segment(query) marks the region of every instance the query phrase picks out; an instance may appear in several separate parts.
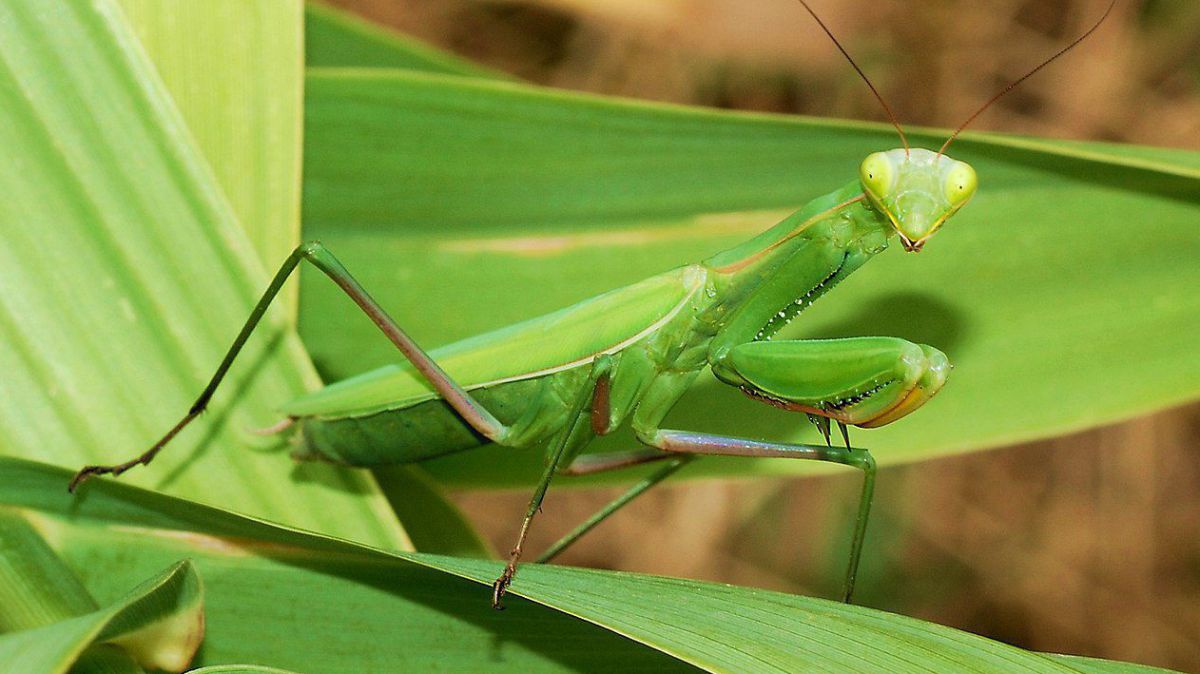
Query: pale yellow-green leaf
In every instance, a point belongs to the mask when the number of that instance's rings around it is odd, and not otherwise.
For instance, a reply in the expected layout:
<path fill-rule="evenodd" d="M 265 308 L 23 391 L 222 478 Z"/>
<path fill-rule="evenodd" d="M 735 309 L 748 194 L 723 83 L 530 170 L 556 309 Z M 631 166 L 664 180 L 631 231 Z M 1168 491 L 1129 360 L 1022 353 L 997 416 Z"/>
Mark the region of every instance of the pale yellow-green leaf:
<path fill-rule="evenodd" d="M 121 6 L 187 124 L 243 228 L 247 232 L 266 268 L 278 266 L 299 241 L 299 180 L 301 165 L 303 74 L 303 6 L 300 0 L 206 0 L 199 2 L 160 0 L 120 0 Z M 282 301 L 294 312 L 296 284 L 292 283 Z"/>
<path fill-rule="evenodd" d="M 398 68 L 465 76 L 493 78 L 507 78 L 504 74 L 429 46 L 411 37 L 372 23 L 349 12 L 321 2 L 306 2 L 305 19 L 305 48 L 307 65 L 311 67 L 342 66 Z"/>
<path fill-rule="evenodd" d="M 180 562 L 101 609 L 67 566 L 18 512 L 4 507 L 0 511 L 0 615 L 0 671 L 24 674 L 57 674 L 68 671 L 140 672 L 137 666 L 180 672 L 190 663 L 204 635 L 203 594 L 199 580 L 189 562 Z M 108 644 L 104 654 L 85 655 L 98 644 Z"/>
<path fill-rule="evenodd" d="M 187 411 L 266 283 L 263 269 L 186 126 L 117 5 L 113 0 L 48 4 L 37 0 L 15 0 L 0 4 L 0 143 L 6 159 L 0 165 L 0 328 L 0 453 L 37 458 L 70 467 L 122 461 L 142 451 Z M 408 545 L 370 475 L 326 466 L 295 466 L 283 448 L 250 434 L 249 430 L 278 420 L 275 404 L 319 383 L 303 350 L 278 313 L 273 312 L 215 399 L 213 412 L 200 419 L 148 470 L 135 470 L 124 478 L 209 502 L 385 546 Z"/>

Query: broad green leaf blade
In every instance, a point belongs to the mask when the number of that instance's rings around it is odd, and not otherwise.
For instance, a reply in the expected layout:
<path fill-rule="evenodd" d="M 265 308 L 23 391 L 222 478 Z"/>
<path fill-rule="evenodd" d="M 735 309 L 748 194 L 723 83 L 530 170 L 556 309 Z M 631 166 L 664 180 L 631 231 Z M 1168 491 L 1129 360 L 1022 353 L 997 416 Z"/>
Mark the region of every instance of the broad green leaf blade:
<path fill-rule="evenodd" d="M 72 629 L 54 624 L 98 611 L 99 607 L 72 571 L 18 512 L 6 507 L 0 507 L 0 640 L 7 633 L 20 633 L 10 645 L 9 653 L 0 652 L 0 664 L 6 659 L 13 661 L 43 660 L 52 663 L 57 670 L 69 666 L 75 673 L 98 672 L 105 674 L 144 674 L 144 670 L 123 650 L 115 646 L 91 647 L 91 635 L 84 635 L 80 642 L 61 641 Z M 48 631 L 51 635 L 46 642 L 41 641 Z M 38 629 L 54 625 L 45 633 Z"/>
<path fill-rule="evenodd" d="M 538 565 L 525 567 L 520 576 L 520 594 L 665 651 L 710 672 L 769 672 L 826 671 L 849 672 L 1078 672 L 1071 662 L 1028 651 L 943 626 L 847 604 L 775 592 L 662 577 Z M 492 581 L 492 569 L 476 560 L 430 558 L 418 560 L 487 585 Z M 1111 663 L 1114 671 L 1123 671 L 1126 663 Z"/>
<path fill-rule="evenodd" d="M 70 674 L 144 674 L 146 670 L 137 665 L 123 650 L 118 647 L 110 645 L 99 645 L 90 648 L 82 653 L 70 670 Z"/>
<path fill-rule="evenodd" d="M 100 608 L 76 576 L 20 514 L 6 507 L 0 507 L 0 640 L 7 633 L 21 633 L 10 646 L 11 653 L 0 653 L 0 658 L 24 662 L 31 659 L 49 660 L 57 668 L 72 666 L 72 673 L 101 672 L 105 674 L 144 674 L 144 670 L 124 651 L 114 646 L 94 648 L 79 652 L 79 646 L 88 647 L 90 640 L 86 638 L 81 644 L 50 644 L 42 642 L 38 629 L 96 611 Z M 63 628 L 57 625 L 51 631 L 61 638 Z"/>
<path fill-rule="evenodd" d="M 319 2 L 308 1 L 305 6 L 305 49 L 307 64 L 311 67 L 331 67 L 396 68 L 472 77 L 495 78 L 507 78 L 503 74 L 424 44 L 412 38 L 369 22 L 350 13 Z"/>
<path fill-rule="evenodd" d="M 98 484 L 81 503 L 72 504 L 53 486 L 66 474 L 62 470 L 10 459 L 0 459 L 0 503 L 19 503 L 37 513 L 39 526 L 56 540 L 59 552 L 72 563 L 98 598 L 120 595 L 131 581 L 181 557 L 191 558 L 204 578 L 207 637 L 196 665 L 253 662 L 304 672 L 359 674 L 364 671 L 422 671 L 475 672 L 501 666 L 527 672 L 691 671 L 676 660 L 558 612 L 516 598 L 503 613 L 490 609 L 487 588 L 404 560 L 381 557 L 373 551 L 264 524 L 222 511 L 111 483 Z"/>
<path fill-rule="evenodd" d="M 201 152 L 210 165 L 239 222 L 248 233 L 265 267 L 279 265 L 299 241 L 299 188 L 303 85 L 303 12 L 301 0 L 207 0 L 203 2 L 165 2 L 161 0 L 120 0 L 121 6 L 182 115 Z M 291 284 L 287 301 L 294 311 L 296 284 Z"/>
<path fill-rule="evenodd" d="M 306 234 L 321 238 L 416 338 L 430 347 L 543 313 L 713 253 L 765 229 L 802 203 L 850 181 L 865 154 L 896 144 L 888 128 L 876 124 L 716 111 L 575 94 L 529 86 L 404 73 L 319 70 L 308 78 L 304 213 Z M 919 256 L 889 250 L 805 313 L 786 336 L 894 335 L 938 346 L 957 366 L 946 389 L 923 410 L 889 427 L 853 434 L 885 464 L 1044 437 L 1120 420 L 1200 396 L 1200 360 L 1186 357 L 1200 328 L 1200 241 L 1200 161 L 1194 153 L 977 135 L 957 140 L 952 154 L 976 167 L 982 184 L 978 195 Z M 332 380 L 397 360 L 397 356 L 327 283 L 306 285 L 301 330 L 316 362 Z M 803 417 L 762 406 L 702 375 L 702 383 L 668 418 L 670 426 L 750 437 L 814 441 L 815 435 Z M 538 456 L 483 451 L 442 459 L 429 467 L 439 478 L 458 483 L 495 484 L 529 481 L 538 473 Z M 701 462 L 692 473 L 812 470 L 806 463 L 734 460 Z M 635 442 L 629 434 L 617 434 L 595 444 L 597 450 L 629 448 Z M 911 136 L 920 145 L 940 144 L 940 134 L 918 129 Z"/>
<path fill-rule="evenodd" d="M 209 613 L 213 630 L 226 609 L 218 597 L 232 585 L 239 610 L 253 613 L 261 629 L 279 626 L 270 620 L 272 608 L 295 613 L 297 602 L 319 602 L 332 588 L 347 607 L 302 613 L 308 630 L 319 629 L 329 643 L 346 643 L 360 670 L 369 669 L 382 650 L 403 647 L 406 638 L 421 639 L 419 627 L 394 625 L 390 638 L 367 648 L 354 638 L 397 616 L 382 612 L 381 596 L 407 598 L 455 619 L 453 626 L 443 623 L 436 636 L 444 642 L 490 630 L 513 636 L 514 622 L 535 621 L 545 631 L 518 630 L 531 640 L 523 645 L 580 669 L 627 672 L 636 653 L 617 640 L 601 645 L 588 630 L 570 634 L 565 626 L 547 619 L 537 603 L 601 626 L 708 671 L 878 671 L 1077 672 L 1069 663 L 958 631 L 871 609 L 766 591 L 675 579 L 537 565 L 524 565 L 511 591 L 537 604 L 513 600 L 506 613 L 490 611 L 488 587 L 501 563 L 414 553 L 388 553 L 280 527 L 116 483 L 99 484 L 86 502 L 74 505 L 45 487 L 63 475 L 62 470 L 12 459 L 0 459 L 0 502 L 40 512 L 67 560 L 89 564 L 88 588 L 104 597 L 123 564 L 150 564 L 160 557 L 184 554 L 194 558 L 206 580 Z M 237 635 L 210 632 L 211 650 L 238 648 Z M 468 657 L 495 656 L 456 649 L 457 658 L 443 663 L 446 669 L 464 667 Z M 304 669 L 281 659 L 288 653 L 272 651 L 271 665 Z M 253 634 L 260 648 L 272 648 L 269 634 Z M 472 589 L 435 570 L 477 581 Z M 283 582 L 290 584 L 287 600 L 275 593 Z M 281 651 L 308 649 L 301 639 Z M 426 615 L 416 615 L 420 628 L 430 628 Z M 413 658 L 428 654 L 414 647 L 405 651 Z M 563 639 L 573 639 L 578 651 L 571 651 Z M 351 610 L 357 621 L 346 618 L 342 610 Z M 134 560 L 124 551 L 138 549 Z"/>
<path fill-rule="evenodd" d="M 124 460 L 144 450 L 188 409 L 265 285 L 264 271 L 115 2 L 64 3 L 49 12 L 40 0 L 21 0 L 0 4 L 0 140 L 6 159 L 0 167 L 0 231 L 6 244 L 0 250 L 0 364 L 0 452 L 52 461 L 71 467 Z M 275 405 L 319 383 L 299 343 L 277 314 L 271 316 L 215 399 L 213 413 L 198 421 L 148 470 L 135 470 L 125 478 L 234 508 L 385 546 L 407 543 L 369 475 L 322 466 L 295 467 L 283 448 L 250 450 L 250 430 L 276 421 Z"/>
<path fill-rule="evenodd" d="M 175 564 L 108 607 L 39 627 L 0 634 L 0 671 L 34 674 L 55 674 L 68 672 L 91 645 L 110 642 L 119 646 L 146 668 L 181 671 L 189 664 L 204 634 L 203 597 L 199 578 L 188 561 Z M 111 656 L 106 664 L 117 664 Z"/>

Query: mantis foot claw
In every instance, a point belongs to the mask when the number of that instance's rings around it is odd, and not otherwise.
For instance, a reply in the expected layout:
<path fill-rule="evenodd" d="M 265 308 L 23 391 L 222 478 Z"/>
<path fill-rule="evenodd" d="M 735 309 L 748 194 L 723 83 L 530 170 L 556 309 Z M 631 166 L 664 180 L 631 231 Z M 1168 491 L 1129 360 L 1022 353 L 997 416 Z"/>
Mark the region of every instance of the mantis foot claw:
<path fill-rule="evenodd" d="M 503 573 L 493 584 L 492 608 L 496 610 L 505 610 L 503 599 L 508 587 L 511 583 L 516 571 L 516 567 L 514 563 L 510 562 L 506 567 Z"/>
<path fill-rule="evenodd" d="M 72 479 L 68 486 L 69 493 L 74 493 L 78 487 L 93 476 L 106 474 L 110 474 L 116 477 L 138 465 L 146 465 L 152 460 L 153 454 L 139 456 L 133 460 L 121 464 L 111 465 L 89 465 L 79 470 Z"/>
<path fill-rule="evenodd" d="M 82 468 L 73 478 L 68 487 L 69 493 L 74 493 L 78 486 L 95 475 L 111 474 L 115 477 L 138 465 L 148 465 L 165 446 L 188 424 L 197 416 L 204 411 L 207 401 L 207 397 L 202 395 L 201 399 L 196 402 L 186 415 L 157 442 L 150 449 L 133 459 L 124 463 L 112 465 L 92 465 Z"/>

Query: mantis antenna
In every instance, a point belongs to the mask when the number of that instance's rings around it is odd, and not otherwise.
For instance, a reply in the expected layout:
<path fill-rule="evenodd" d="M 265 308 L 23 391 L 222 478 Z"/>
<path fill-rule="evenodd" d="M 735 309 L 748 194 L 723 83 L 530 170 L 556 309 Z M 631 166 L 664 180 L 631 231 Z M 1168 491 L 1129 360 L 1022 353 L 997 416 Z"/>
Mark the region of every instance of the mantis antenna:
<path fill-rule="evenodd" d="M 879 92 L 866 75 L 824 23 L 805 0 L 798 0 L 823 30 L 871 90 L 887 114 L 891 122 L 898 132 L 903 144 L 907 157 L 910 147 L 905 134 L 893 112 Z"/>
<path fill-rule="evenodd" d="M 1118 0 L 1112 0 L 1102 16 L 1094 25 L 1079 37 L 1021 77 L 1013 81 L 989 100 L 955 130 L 939 150 L 937 154 L 942 156 L 946 149 L 957 137 L 960 133 L 980 115 L 1002 97 L 1024 81 L 1078 45 L 1096 31 L 1109 15 L 1115 6 Z"/>

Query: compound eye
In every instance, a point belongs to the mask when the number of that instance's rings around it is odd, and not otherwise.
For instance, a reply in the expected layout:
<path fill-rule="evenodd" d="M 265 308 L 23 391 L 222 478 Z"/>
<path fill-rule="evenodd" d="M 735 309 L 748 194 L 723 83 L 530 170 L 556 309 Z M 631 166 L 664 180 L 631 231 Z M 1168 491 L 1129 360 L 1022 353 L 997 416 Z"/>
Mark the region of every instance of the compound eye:
<path fill-rule="evenodd" d="M 977 177 L 973 168 L 968 164 L 958 161 L 955 166 L 948 171 L 945 178 L 944 189 L 946 197 L 952 206 L 959 206 L 966 202 L 975 192 L 977 184 Z"/>
<path fill-rule="evenodd" d="M 894 169 L 891 163 L 884 153 L 878 152 L 870 155 L 864 160 L 860 167 L 860 179 L 867 192 L 877 199 L 881 198 L 892 186 Z"/>

